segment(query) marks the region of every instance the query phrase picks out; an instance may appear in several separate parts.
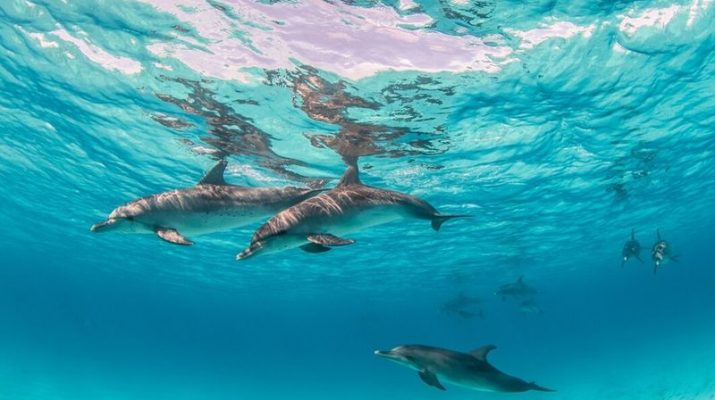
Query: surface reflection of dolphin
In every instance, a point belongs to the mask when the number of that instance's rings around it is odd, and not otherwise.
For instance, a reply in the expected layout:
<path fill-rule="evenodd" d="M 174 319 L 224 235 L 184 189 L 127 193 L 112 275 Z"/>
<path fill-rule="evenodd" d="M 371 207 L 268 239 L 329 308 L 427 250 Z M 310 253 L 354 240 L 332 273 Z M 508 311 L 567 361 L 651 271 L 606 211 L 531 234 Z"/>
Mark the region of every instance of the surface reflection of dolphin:
<path fill-rule="evenodd" d="M 460 292 L 457 296 L 441 305 L 440 310 L 447 315 L 456 316 L 465 319 L 471 319 L 475 317 L 484 318 L 484 313 L 481 306 L 482 302 L 479 298 L 467 296 L 464 292 Z"/>

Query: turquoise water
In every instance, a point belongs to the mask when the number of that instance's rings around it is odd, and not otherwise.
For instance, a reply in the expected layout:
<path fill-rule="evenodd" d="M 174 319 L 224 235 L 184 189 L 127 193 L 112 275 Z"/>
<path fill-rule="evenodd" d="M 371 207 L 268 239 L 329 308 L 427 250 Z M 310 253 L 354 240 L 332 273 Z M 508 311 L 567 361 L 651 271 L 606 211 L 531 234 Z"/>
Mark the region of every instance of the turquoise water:
<path fill-rule="evenodd" d="M 6 0 L 0 3 L 0 177 L 4 187 L 0 196 L 0 399 L 498 399 L 715 399 L 715 256 L 712 251 L 715 228 L 715 4 L 709 0 L 617 2 L 569 1 L 399 2 L 322 2 Z M 228 160 L 227 182 L 250 186 L 334 186 L 344 170 L 342 156 L 358 156 L 364 183 L 420 196 L 445 213 L 471 214 L 474 218 L 447 222 L 437 233 L 425 221 L 409 220 L 379 226 L 351 235 L 358 243 L 321 254 L 307 254 L 296 249 L 243 262 L 233 260 L 260 224 L 194 238 L 194 247 L 173 246 L 150 235 L 94 234 L 88 229 L 120 204 L 140 196 L 195 184 L 218 159 Z M 423 384 L 414 372 L 375 357 L 371 352 L 412 342 L 465 351 L 490 343 L 499 347 L 489 356 L 496 368 L 558 391 L 508 394 L 474 392 L 448 384 L 446 393 Z M 531 310 L 494 295 L 496 289 L 521 277 L 537 290 Z M 658 228 L 680 259 L 653 272 L 649 254 Z M 621 269 L 621 249 L 633 228 L 643 247 L 644 264 L 632 259 Z M 461 293 L 480 300 L 459 314 L 443 307 Z"/>

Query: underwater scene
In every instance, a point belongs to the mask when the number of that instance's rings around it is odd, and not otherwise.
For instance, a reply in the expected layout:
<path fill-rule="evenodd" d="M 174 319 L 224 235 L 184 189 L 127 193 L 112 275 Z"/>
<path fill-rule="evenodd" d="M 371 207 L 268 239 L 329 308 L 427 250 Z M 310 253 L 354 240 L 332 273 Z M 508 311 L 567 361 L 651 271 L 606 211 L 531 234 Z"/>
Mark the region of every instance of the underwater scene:
<path fill-rule="evenodd" d="M 0 247 L 0 400 L 237 399 L 385 399 L 714 400 L 715 394 L 715 3 L 711 0 L 643 0 L 639 1 L 505 0 L 1 0 L 0 5 Z"/>

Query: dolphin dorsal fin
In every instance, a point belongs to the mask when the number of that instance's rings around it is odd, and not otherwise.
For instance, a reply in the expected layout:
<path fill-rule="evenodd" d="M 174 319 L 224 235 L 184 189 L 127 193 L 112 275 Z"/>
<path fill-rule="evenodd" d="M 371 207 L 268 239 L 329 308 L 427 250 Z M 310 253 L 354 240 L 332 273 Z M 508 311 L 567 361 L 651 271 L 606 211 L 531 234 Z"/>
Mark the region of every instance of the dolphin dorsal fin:
<path fill-rule="evenodd" d="M 470 355 L 475 358 L 481 361 L 488 362 L 487 357 L 490 352 L 495 349 L 496 349 L 496 345 L 487 345 L 480 347 L 469 352 Z"/>
<path fill-rule="evenodd" d="M 359 171 L 356 163 L 348 166 L 348 168 L 343 175 L 337 185 L 337 187 L 360 184 L 362 184 L 359 178 Z"/>
<path fill-rule="evenodd" d="M 202 179 L 198 183 L 198 185 L 226 185 L 223 175 L 225 170 L 227 166 L 227 161 L 221 160 L 210 170 L 206 173 Z"/>

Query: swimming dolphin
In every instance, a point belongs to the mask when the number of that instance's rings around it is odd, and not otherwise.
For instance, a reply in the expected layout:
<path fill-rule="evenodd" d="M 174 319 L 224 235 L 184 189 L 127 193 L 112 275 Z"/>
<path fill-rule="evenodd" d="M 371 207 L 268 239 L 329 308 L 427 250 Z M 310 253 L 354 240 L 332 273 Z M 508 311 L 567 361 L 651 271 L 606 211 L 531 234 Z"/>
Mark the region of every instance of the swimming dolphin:
<path fill-rule="evenodd" d="M 328 251 L 332 247 L 352 244 L 355 240 L 339 237 L 370 227 L 409 217 L 431 221 L 432 228 L 437 231 L 445 221 L 466 215 L 447 215 L 438 213 L 434 207 L 421 199 L 399 192 L 371 187 L 361 183 L 359 179 L 357 165 L 352 162 L 338 184 L 334 189 L 311 198 L 280 212 L 258 229 L 253 236 L 250 245 L 237 256 L 237 260 L 244 260 L 259 253 L 271 253 L 297 247 L 307 252 L 316 253 Z"/>
<path fill-rule="evenodd" d="M 470 319 L 476 316 L 484 318 L 483 310 L 480 306 L 482 302 L 477 298 L 468 296 L 461 291 L 456 297 L 444 303 L 439 309 L 444 313 L 450 315 L 456 315 L 465 319 Z"/>
<path fill-rule="evenodd" d="M 502 297 L 502 300 L 506 300 L 507 297 L 511 297 L 515 299 L 519 299 L 530 298 L 537 294 L 537 291 L 533 288 L 527 285 L 523 280 L 523 276 L 520 276 L 516 282 L 501 285 L 495 293 L 498 296 Z"/>
<path fill-rule="evenodd" d="M 643 262 L 640 256 L 641 249 L 641 245 L 635 238 L 634 229 L 631 233 L 631 238 L 625 243 L 622 251 L 623 259 L 621 265 L 622 268 L 626 262 L 631 258 L 637 258 L 641 263 Z"/>
<path fill-rule="evenodd" d="M 128 233 L 153 233 L 165 241 L 180 245 L 190 245 L 194 243 L 183 235 L 198 235 L 235 228 L 266 219 L 283 209 L 300 202 L 325 190 L 289 187 L 281 188 L 252 188 L 226 184 L 223 175 L 228 162 L 221 160 L 193 187 L 174 190 L 143 197 L 120 206 L 111 212 L 107 220 L 93 225 L 90 229 L 94 232 L 116 231 Z"/>
<path fill-rule="evenodd" d="M 419 376 L 426 384 L 442 390 L 446 390 L 440 381 L 442 379 L 473 390 L 497 392 L 522 392 L 530 390 L 553 392 L 553 390 L 542 387 L 532 382 L 527 382 L 519 378 L 508 375 L 493 367 L 487 360 L 487 354 L 497 347 L 492 345 L 483 346 L 468 353 L 464 353 L 423 345 L 402 345 L 388 351 L 374 351 L 375 355 L 385 358 L 407 367 L 418 371 Z"/>
<path fill-rule="evenodd" d="M 677 261 L 677 256 L 671 254 L 671 247 L 669 243 L 661 238 L 659 231 L 657 229 L 657 242 L 653 246 L 651 253 L 654 266 L 653 273 L 656 274 L 657 272 L 657 268 L 671 260 L 673 261 Z"/>
<path fill-rule="evenodd" d="M 524 314 L 543 314 L 543 310 L 541 308 L 533 299 L 529 299 L 522 301 L 519 305 L 519 311 Z"/>

